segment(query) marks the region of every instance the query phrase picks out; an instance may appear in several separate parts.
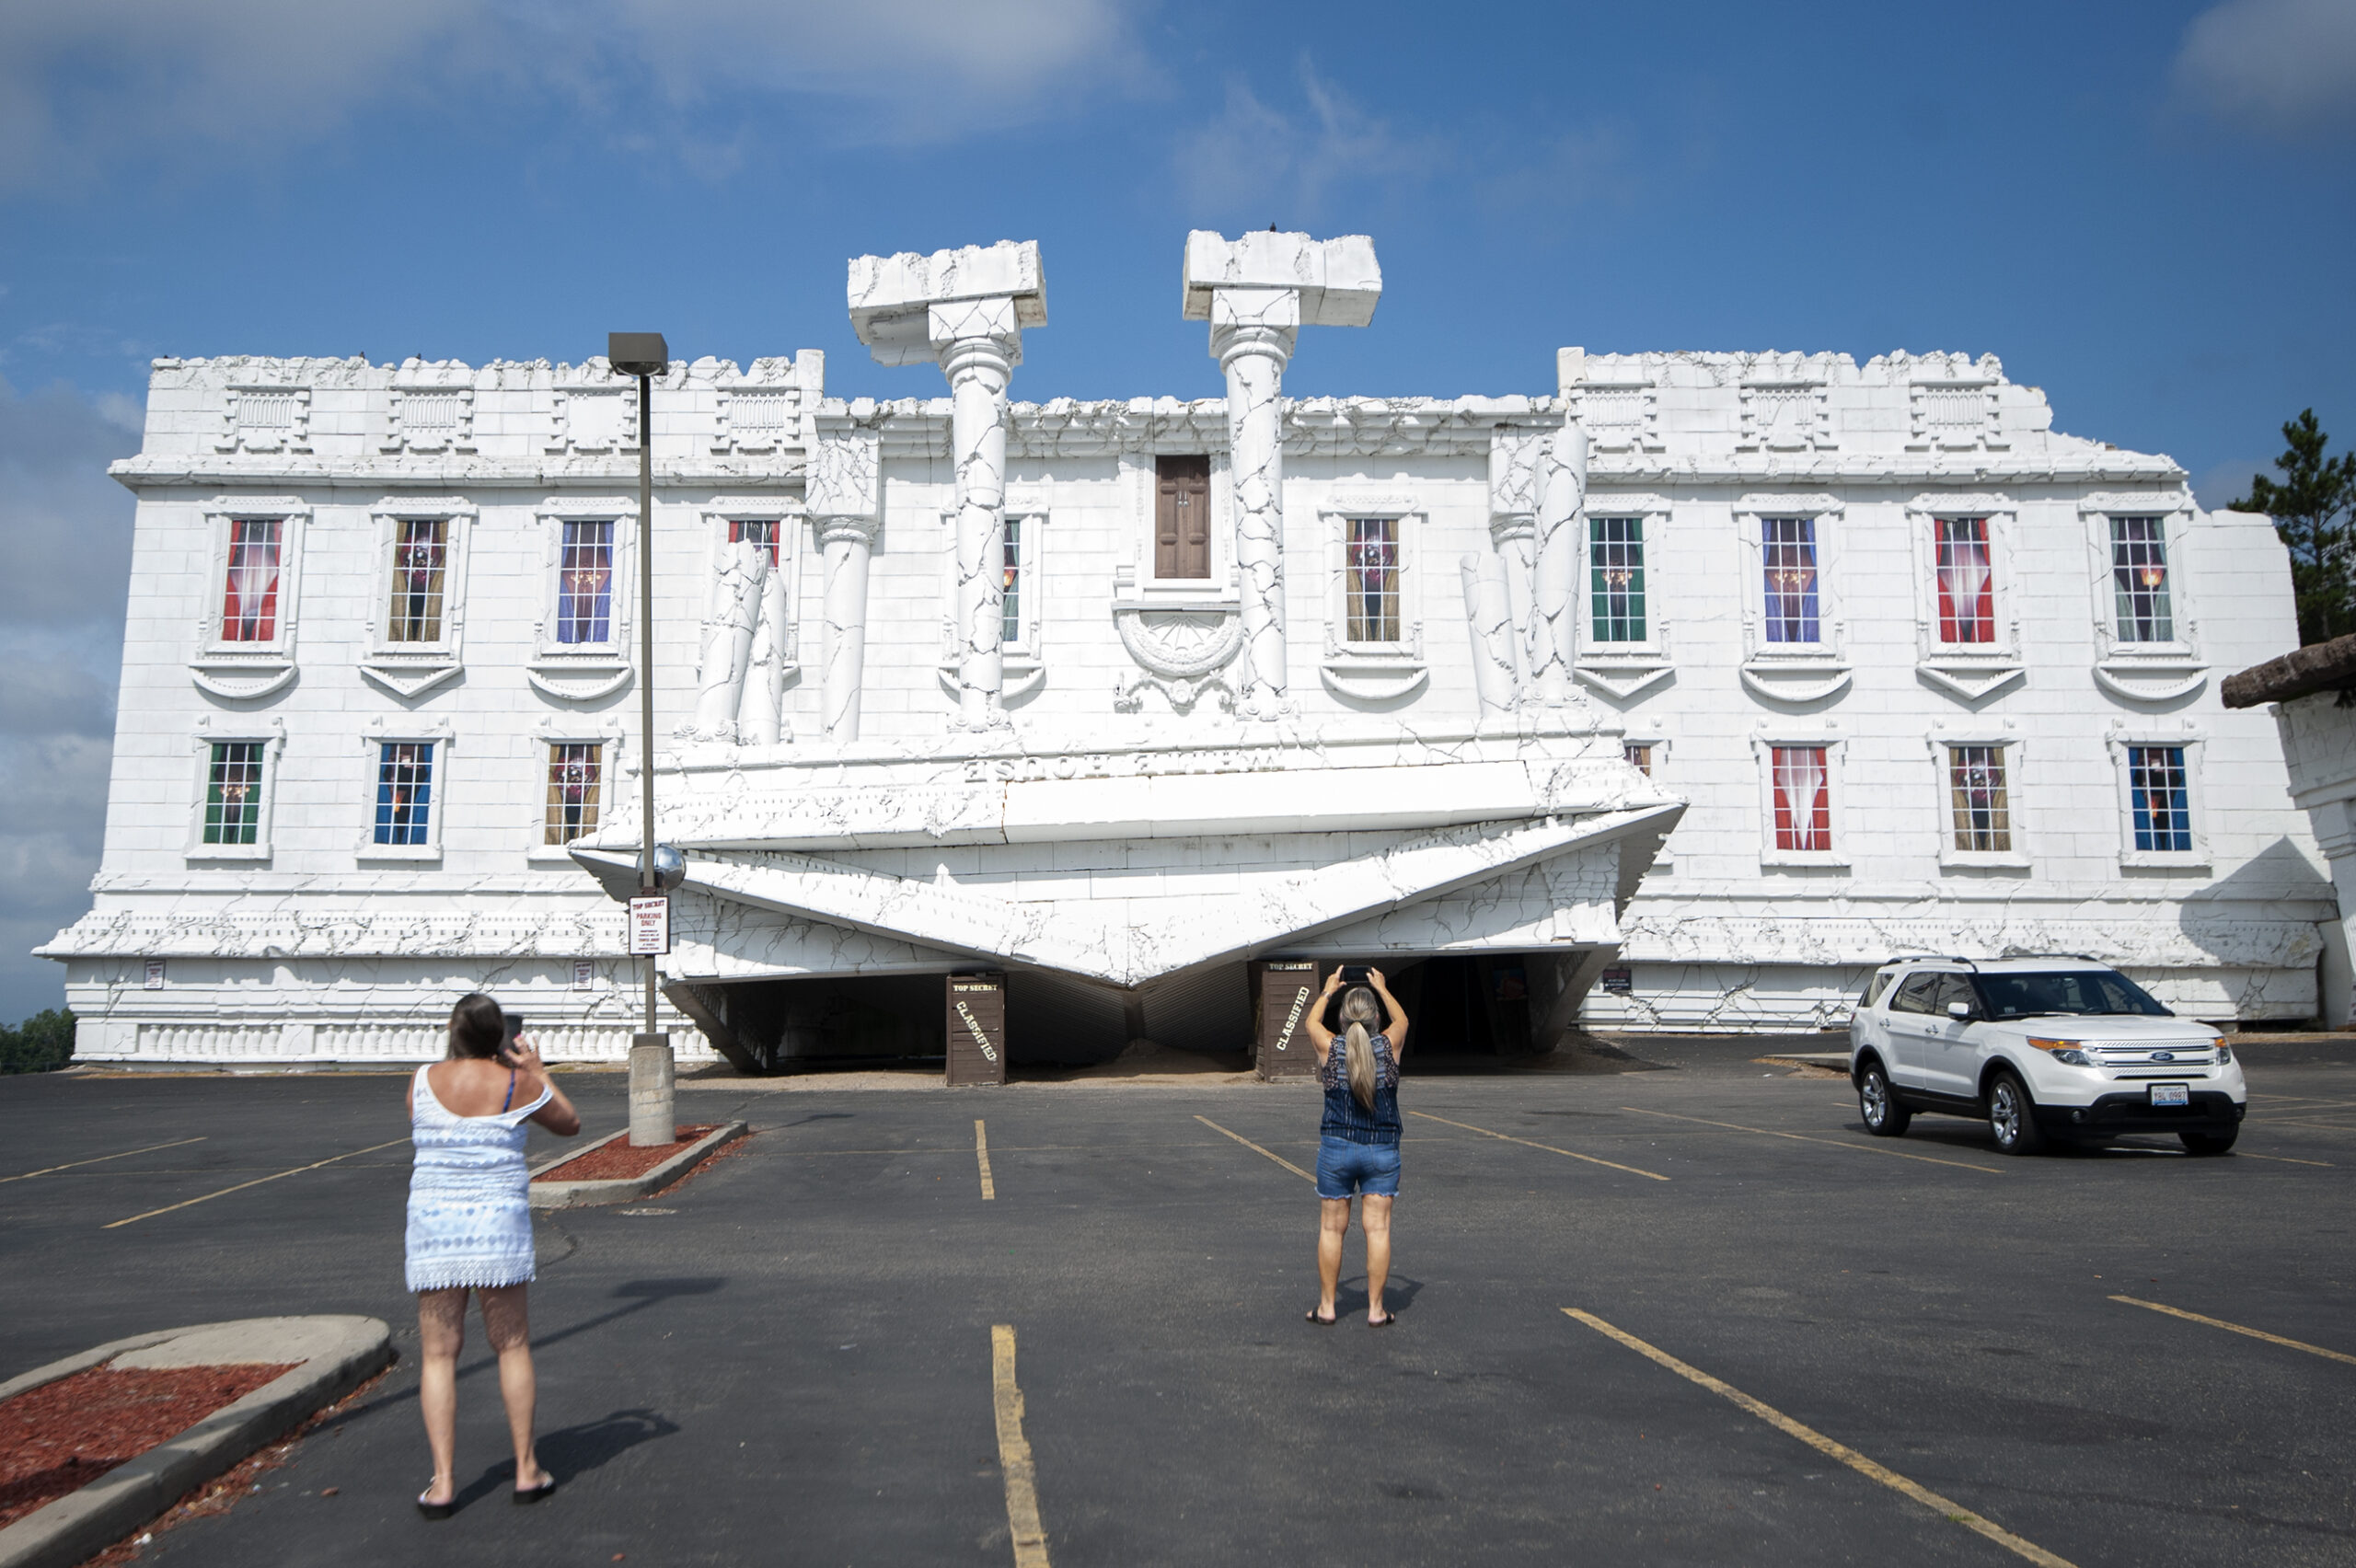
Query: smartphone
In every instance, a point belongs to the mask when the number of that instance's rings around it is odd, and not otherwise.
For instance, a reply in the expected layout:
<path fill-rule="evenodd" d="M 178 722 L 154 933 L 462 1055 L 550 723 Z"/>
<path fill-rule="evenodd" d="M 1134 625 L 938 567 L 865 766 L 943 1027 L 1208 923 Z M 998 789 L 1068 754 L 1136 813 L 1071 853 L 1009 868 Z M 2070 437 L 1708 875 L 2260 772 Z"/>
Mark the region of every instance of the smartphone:
<path fill-rule="evenodd" d="M 1363 965 L 1351 965 L 1345 964 L 1340 967 L 1339 977 L 1344 985 L 1365 985 L 1369 979 L 1369 967 Z"/>
<path fill-rule="evenodd" d="M 508 1013 L 504 1015 L 505 1039 L 502 1055 L 512 1051 L 525 1026 L 525 1019 L 521 1014 Z"/>

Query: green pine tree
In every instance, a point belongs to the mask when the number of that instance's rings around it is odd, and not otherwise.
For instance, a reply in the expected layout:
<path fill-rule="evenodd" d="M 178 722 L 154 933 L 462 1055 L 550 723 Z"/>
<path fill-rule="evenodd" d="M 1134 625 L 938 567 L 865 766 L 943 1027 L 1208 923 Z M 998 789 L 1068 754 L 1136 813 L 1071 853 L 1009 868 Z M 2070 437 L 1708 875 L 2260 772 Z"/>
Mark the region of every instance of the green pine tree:
<path fill-rule="evenodd" d="M 2247 496 L 2229 503 L 2229 510 L 2269 514 L 2289 554 L 2302 645 L 2311 645 L 2356 631 L 2356 555 L 2351 554 L 2351 513 L 2356 512 L 2356 453 L 2327 457 L 2328 439 L 2310 408 L 2281 429 L 2289 447 L 2275 463 L 2284 483 L 2254 474 Z"/>
<path fill-rule="evenodd" d="M 75 1036 L 75 1018 L 69 1009 L 48 1009 L 24 1020 L 17 1029 L 0 1026 L 0 1074 L 54 1070 L 66 1066 L 73 1054 Z"/>

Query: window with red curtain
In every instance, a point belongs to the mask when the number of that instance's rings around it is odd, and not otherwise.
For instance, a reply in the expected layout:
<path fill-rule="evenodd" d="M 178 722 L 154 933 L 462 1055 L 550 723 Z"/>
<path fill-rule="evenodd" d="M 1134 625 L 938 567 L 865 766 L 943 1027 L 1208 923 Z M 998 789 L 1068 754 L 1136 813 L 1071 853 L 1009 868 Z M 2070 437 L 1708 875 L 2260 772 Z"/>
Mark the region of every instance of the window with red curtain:
<path fill-rule="evenodd" d="M 1992 575 L 1986 520 L 1981 518 L 1936 519 L 1936 571 L 1940 642 L 1944 644 L 1990 643 L 1995 641 Z"/>
<path fill-rule="evenodd" d="M 237 519 L 232 521 L 224 592 L 221 637 L 222 641 L 266 642 L 275 640 L 282 522 L 276 519 Z"/>
<path fill-rule="evenodd" d="M 779 520 L 732 519 L 729 523 L 728 542 L 732 544 L 747 541 L 755 543 L 763 548 L 772 571 L 779 565 Z"/>
<path fill-rule="evenodd" d="M 1774 828 L 1777 850 L 1788 852 L 1830 852 L 1832 847 L 1830 815 L 1828 748 L 1820 746 L 1779 746 L 1772 748 Z"/>

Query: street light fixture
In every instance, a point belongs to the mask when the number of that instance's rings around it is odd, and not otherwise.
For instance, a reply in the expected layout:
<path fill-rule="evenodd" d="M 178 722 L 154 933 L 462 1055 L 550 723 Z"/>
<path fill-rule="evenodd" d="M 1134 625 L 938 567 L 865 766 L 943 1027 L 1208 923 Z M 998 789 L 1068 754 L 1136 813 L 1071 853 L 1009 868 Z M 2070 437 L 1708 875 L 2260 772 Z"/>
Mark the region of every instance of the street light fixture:
<path fill-rule="evenodd" d="M 669 352 L 661 333 L 609 333 L 608 359 L 612 373 L 638 379 L 640 474 L 638 572 L 641 728 L 642 830 L 639 891 L 642 896 L 661 894 L 655 843 L 654 706 L 653 623 L 653 486 L 651 397 L 653 378 L 668 372 Z M 644 1027 L 634 1038 L 629 1058 L 629 1144 L 635 1147 L 667 1146 L 676 1141 L 674 1060 L 669 1036 L 658 1028 L 657 959 L 650 953 L 644 957 Z"/>

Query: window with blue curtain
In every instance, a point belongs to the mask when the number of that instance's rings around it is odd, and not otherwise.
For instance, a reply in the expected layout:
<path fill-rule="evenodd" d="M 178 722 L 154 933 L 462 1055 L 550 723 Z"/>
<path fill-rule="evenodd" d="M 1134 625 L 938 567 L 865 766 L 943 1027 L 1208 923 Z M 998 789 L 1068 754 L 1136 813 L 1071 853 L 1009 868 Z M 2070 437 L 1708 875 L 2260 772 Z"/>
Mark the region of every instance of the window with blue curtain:
<path fill-rule="evenodd" d="M 2189 824 L 2189 805 L 2184 746 L 2134 746 L 2129 748 L 2130 790 L 2136 850 L 2158 852 L 2190 852 L 2194 847 Z"/>
<path fill-rule="evenodd" d="M 393 846 L 422 846 L 430 843 L 429 829 L 434 744 L 430 742 L 398 742 L 381 744 L 376 798 L 374 839 L 376 844 Z"/>
<path fill-rule="evenodd" d="M 1821 642 L 1817 552 L 1813 517 L 1771 517 L 1761 519 L 1765 631 L 1771 644 L 1813 644 Z"/>

